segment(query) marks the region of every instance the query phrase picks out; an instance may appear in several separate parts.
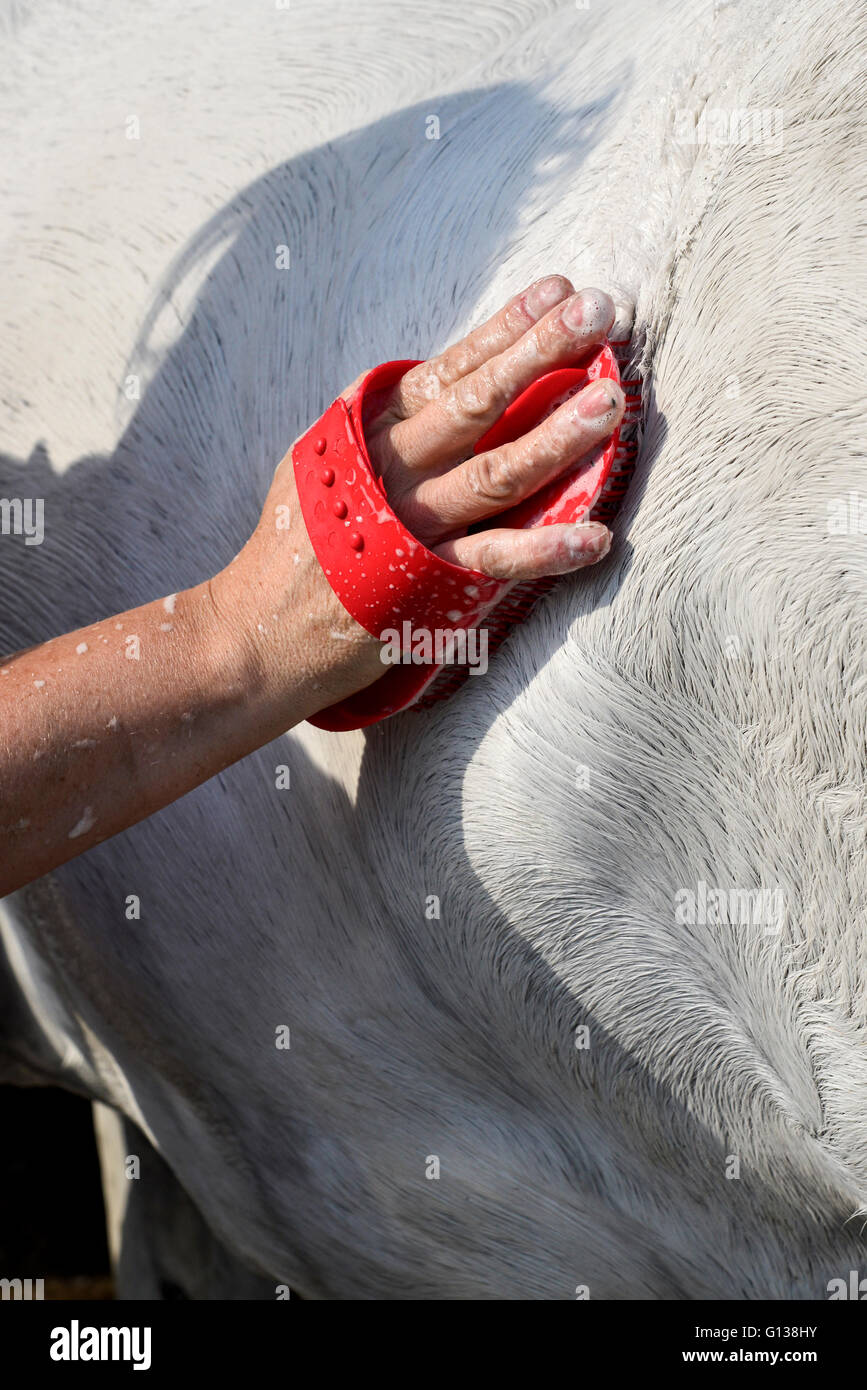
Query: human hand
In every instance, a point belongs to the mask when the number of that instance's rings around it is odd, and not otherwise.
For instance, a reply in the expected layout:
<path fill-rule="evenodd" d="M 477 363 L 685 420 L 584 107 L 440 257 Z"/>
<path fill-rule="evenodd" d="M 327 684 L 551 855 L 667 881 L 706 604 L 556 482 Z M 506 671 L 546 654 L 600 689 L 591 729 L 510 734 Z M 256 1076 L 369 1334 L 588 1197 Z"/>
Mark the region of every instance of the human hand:
<path fill-rule="evenodd" d="M 539 377 L 557 368 L 578 363 L 606 338 L 614 320 L 614 304 L 599 290 L 574 291 L 566 277 L 552 276 L 536 282 L 458 343 L 407 372 L 396 386 L 372 403 L 372 420 L 365 436 L 371 463 L 383 481 L 392 508 L 418 540 L 446 560 L 506 580 L 524 580 L 568 572 L 595 563 L 607 553 L 611 534 L 600 524 L 557 524 L 525 530 L 492 526 L 468 534 L 468 529 L 507 510 L 576 464 L 609 438 L 624 414 L 623 391 L 611 380 L 593 382 L 516 441 L 476 455 L 472 450 L 512 402 Z M 259 526 L 236 560 L 211 583 L 213 595 L 248 647 L 257 682 L 290 711 L 298 698 L 308 705 L 302 718 L 365 687 L 383 674 L 379 642 L 353 620 L 334 594 L 309 542 L 298 502 L 290 450 L 277 469 Z M 366 372 L 341 394 L 349 402 Z"/>

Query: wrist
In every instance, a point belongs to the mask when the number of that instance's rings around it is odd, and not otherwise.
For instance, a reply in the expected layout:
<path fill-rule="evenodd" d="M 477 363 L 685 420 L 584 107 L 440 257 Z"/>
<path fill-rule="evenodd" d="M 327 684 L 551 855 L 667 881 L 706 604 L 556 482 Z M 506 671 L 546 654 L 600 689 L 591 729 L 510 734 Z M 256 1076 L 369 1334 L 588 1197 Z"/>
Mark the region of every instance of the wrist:
<path fill-rule="evenodd" d="M 234 561 L 204 586 L 209 614 L 209 644 L 215 666 L 214 679 L 236 696 L 261 743 L 275 737 L 296 724 L 378 679 L 385 670 L 378 656 L 382 645 L 352 619 L 332 593 L 305 535 L 288 538 L 275 566 L 273 543 L 265 547 L 258 531 Z M 276 582 L 269 581 L 276 568 Z"/>
<path fill-rule="evenodd" d="M 239 558 L 193 591 L 200 613 L 199 646 L 207 682 L 216 702 L 230 707 L 235 711 L 239 732 L 247 752 L 277 736 L 305 717 L 296 688 L 279 687 L 274 666 L 272 649 L 261 613 L 250 587 L 238 571 Z"/>

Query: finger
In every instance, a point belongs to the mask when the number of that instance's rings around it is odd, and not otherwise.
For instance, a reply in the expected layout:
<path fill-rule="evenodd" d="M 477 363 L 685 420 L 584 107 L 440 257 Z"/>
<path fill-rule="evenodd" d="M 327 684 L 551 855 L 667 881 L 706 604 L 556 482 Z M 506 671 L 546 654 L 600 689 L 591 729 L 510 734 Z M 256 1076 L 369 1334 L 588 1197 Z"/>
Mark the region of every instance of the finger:
<path fill-rule="evenodd" d="M 470 454 L 475 444 L 525 388 L 547 371 L 573 363 L 604 339 L 616 313 L 609 295 L 597 290 L 586 290 L 572 296 L 545 315 L 515 343 L 454 383 L 412 417 L 394 424 L 388 432 L 389 448 L 410 471 L 422 472 L 450 466 Z"/>
<path fill-rule="evenodd" d="M 571 282 L 563 275 L 553 275 L 537 281 L 512 299 L 492 317 L 460 341 L 407 373 L 398 385 L 391 406 L 398 418 L 408 418 L 458 380 L 513 344 L 546 313 L 575 292 Z"/>
<path fill-rule="evenodd" d="M 605 556 L 610 548 L 611 534 L 605 526 L 598 523 L 587 523 L 582 525 L 558 524 L 526 530 L 498 528 L 445 542 L 435 548 L 435 553 L 445 560 L 502 580 L 527 580 L 566 573 L 594 564 Z"/>
<path fill-rule="evenodd" d="M 518 440 L 471 457 L 456 468 L 422 481 L 400 498 L 401 516 L 415 535 L 428 545 L 515 505 L 576 464 L 610 436 L 624 414 L 623 390 L 612 380 L 604 379 L 594 382 L 563 404 L 544 422 Z"/>

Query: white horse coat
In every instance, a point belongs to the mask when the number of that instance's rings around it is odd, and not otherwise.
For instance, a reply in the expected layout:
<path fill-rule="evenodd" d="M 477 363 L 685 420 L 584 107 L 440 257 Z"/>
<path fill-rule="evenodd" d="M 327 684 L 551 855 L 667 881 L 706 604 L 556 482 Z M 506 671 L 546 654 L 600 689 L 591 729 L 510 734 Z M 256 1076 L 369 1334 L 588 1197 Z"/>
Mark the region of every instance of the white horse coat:
<path fill-rule="evenodd" d="M 122 1112 L 161 1156 L 125 1194 L 134 1206 L 177 1179 L 178 1243 L 196 1222 L 224 1253 L 230 1273 L 189 1285 L 197 1296 L 248 1288 L 237 1266 L 310 1297 L 484 1299 L 826 1297 L 828 1282 L 866 1265 L 861 1230 L 867 1195 L 864 790 L 865 733 L 863 397 L 865 275 L 854 254 L 863 225 L 863 18 L 856 4 L 629 3 L 583 8 L 550 0 L 463 3 L 188 7 L 161 0 L 130 15 L 105 5 L 13 7 L 3 115 L 11 156 L 3 180 L 2 496 L 45 499 L 44 543 L 0 536 L 0 643 L 7 652 L 199 581 L 229 561 L 254 527 L 273 468 L 291 440 L 367 365 L 442 349 L 530 279 L 555 270 L 613 290 L 633 314 L 645 409 L 639 464 L 608 561 L 559 585 L 477 679 L 446 704 L 349 736 L 298 728 L 167 809 L 2 903 L 4 1077 L 64 1083 Z M 177 1248 L 154 1263 L 184 1267 Z"/>

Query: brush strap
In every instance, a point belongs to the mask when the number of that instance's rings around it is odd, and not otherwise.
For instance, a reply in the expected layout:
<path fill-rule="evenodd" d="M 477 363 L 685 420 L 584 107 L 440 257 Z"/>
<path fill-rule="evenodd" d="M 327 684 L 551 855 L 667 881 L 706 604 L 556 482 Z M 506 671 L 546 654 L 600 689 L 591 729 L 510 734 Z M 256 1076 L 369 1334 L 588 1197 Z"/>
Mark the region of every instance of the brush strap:
<path fill-rule="evenodd" d="M 370 462 L 365 433 L 387 401 L 391 389 L 417 361 L 403 360 L 381 364 L 366 375 L 349 403 L 340 396 L 293 446 L 292 455 L 299 503 L 311 543 L 325 575 L 344 608 L 369 633 L 405 654 L 424 650 L 443 651 L 443 634 L 478 627 L 514 585 L 441 559 L 414 537 L 391 508 L 383 482 Z M 531 527 L 561 521 L 576 522 L 589 510 L 608 474 L 616 445 L 616 436 L 567 475 L 557 479 L 514 508 L 491 519 L 484 526 Z M 443 668 L 443 660 L 390 665 L 373 685 L 313 716 L 309 722 L 323 729 L 342 731 L 369 725 L 415 703 Z M 514 402 L 475 447 L 475 454 L 508 443 L 532 428 L 569 396 L 600 375 L 620 381 L 616 361 L 606 344 L 583 368 L 564 368 L 541 377 Z"/>

